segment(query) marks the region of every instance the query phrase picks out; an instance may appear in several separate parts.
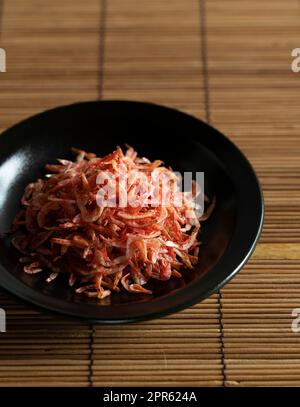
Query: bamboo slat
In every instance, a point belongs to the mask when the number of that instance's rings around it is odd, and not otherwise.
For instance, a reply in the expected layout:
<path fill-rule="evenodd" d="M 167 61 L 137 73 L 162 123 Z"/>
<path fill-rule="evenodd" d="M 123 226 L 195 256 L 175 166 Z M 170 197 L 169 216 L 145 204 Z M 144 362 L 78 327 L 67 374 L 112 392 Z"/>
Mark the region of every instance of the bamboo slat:
<path fill-rule="evenodd" d="M 292 332 L 292 309 L 299 307 L 299 266 L 300 247 L 299 222 L 300 217 L 299 160 L 300 146 L 299 133 L 300 127 L 299 112 L 299 78 L 290 69 L 290 52 L 296 45 L 300 31 L 298 21 L 299 10 L 297 1 L 292 0 L 282 3 L 276 0 L 271 2 L 222 1 L 212 0 L 207 3 L 207 34 L 210 110 L 213 124 L 228 134 L 245 152 L 257 170 L 264 190 L 266 209 L 265 224 L 261 243 L 257 248 L 251 261 L 235 279 L 223 289 L 221 295 L 224 349 L 225 353 L 224 364 L 225 386 L 262 385 L 300 385 L 299 334 Z"/>
<path fill-rule="evenodd" d="M 8 1 L 4 0 L 2 22 L 1 45 L 7 52 L 7 72 L 0 77 L 0 84 L 1 128 L 3 129 L 28 116 L 55 106 L 83 100 L 97 99 L 98 95 L 99 75 L 99 40 L 100 2 L 96 0 L 89 0 L 88 6 L 77 0 L 73 1 L 69 0 L 62 2 L 56 0 L 49 2 L 44 2 L 40 0 L 30 0 L 25 2 L 21 0 Z"/>
<path fill-rule="evenodd" d="M 103 98 L 132 99 L 165 104 L 204 117 L 203 69 L 201 51 L 199 19 L 199 2 L 192 0 L 185 2 L 179 0 L 142 2 L 135 0 L 115 0 L 107 3 Z M 202 304 L 189 310 L 161 320 L 125 327 L 97 327 L 94 336 L 94 353 L 93 376 L 95 385 L 135 385 L 139 386 L 152 385 L 222 385 L 221 350 L 219 336 L 219 323 L 218 302 L 216 296 Z M 118 359 L 126 368 L 126 372 L 117 364 L 111 363 Z M 109 367 L 102 370 L 104 359 Z"/>
<path fill-rule="evenodd" d="M 266 215 L 263 235 L 252 259 L 226 287 L 206 301 L 182 312 L 158 320 L 125 326 L 92 326 L 55 317 L 23 304 L 0 291 L 0 305 L 6 309 L 8 317 L 7 333 L 0 336 L 0 386 L 34 385 L 39 386 L 59 386 L 194 385 L 199 386 L 300 385 L 299 335 L 291 330 L 292 310 L 298 307 L 300 288 L 299 272 L 300 264 L 300 200 L 299 79 L 290 69 L 290 54 L 299 39 L 299 8 L 297 0 L 254 2 L 230 0 L 152 0 L 91 0 L 85 3 L 75 0 L 44 2 L 40 0 L 4 0 L 0 37 L 0 46 L 6 49 L 8 60 L 7 72 L 0 75 L 0 129 L 4 129 L 27 116 L 56 105 L 97 98 L 142 100 L 169 105 L 210 121 L 233 140 L 245 152 L 258 172 L 265 195 Z"/>
<path fill-rule="evenodd" d="M 0 101 L 2 117 L 1 127 L 4 128 L 30 114 L 58 104 L 101 97 L 111 98 L 147 100 L 177 107 L 200 115 L 204 115 L 202 66 L 199 42 L 198 1 L 189 1 L 188 9 L 178 1 L 174 1 L 170 9 L 168 2 L 148 2 L 142 5 L 135 1 L 109 1 L 106 16 L 103 9 L 104 2 L 91 2 L 84 10 L 80 2 L 68 1 L 61 5 L 54 3 L 40 7 L 41 2 L 32 0 L 26 6 L 19 0 L 6 5 L 4 17 L 2 40 L 10 59 L 11 69 L 2 77 Z M 57 330 L 56 318 L 47 316 L 31 308 L 22 306 L 3 293 L 0 298 L 8 316 L 8 333 L 1 337 L 0 358 L 0 385 L 50 385 L 112 385 L 179 384 L 222 385 L 222 369 L 220 349 L 217 298 L 213 297 L 197 307 L 175 316 L 145 324 L 122 327 L 86 327 L 63 321 Z M 105 54 L 103 47 L 105 21 Z M 37 66 L 36 57 L 42 57 Z"/>
<path fill-rule="evenodd" d="M 13 0 L 4 2 L 3 16 L 0 39 L 0 44 L 7 52 L 7 72 L 0 75 L 0 128 L 4 129 L 27 116 L 57 105 L 88 99 L 98 98 L 99 74 L 99 37 L 100 5 L 99 1 L 91 0 L 87 8 L 82 2 L 66 0 L 62 3 L 56 0 L 50 2 Z M 91 331 L 88 325 L 50 316 L 18 302 L 14 298 L 0 292 L 0 304 L 7 312 L 7 333 L 0 335 L 0 386 L 88 386 L 90 371 L 90 343 Z"/>

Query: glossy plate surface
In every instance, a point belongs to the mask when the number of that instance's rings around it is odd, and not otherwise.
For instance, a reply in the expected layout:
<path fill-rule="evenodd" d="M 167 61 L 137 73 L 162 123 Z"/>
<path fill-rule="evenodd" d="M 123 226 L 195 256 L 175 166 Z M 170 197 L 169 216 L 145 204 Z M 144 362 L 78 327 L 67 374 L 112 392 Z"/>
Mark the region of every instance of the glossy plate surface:
<path fill-rule="evenodd" d="M 215 129 L 195 118 L 181 112 L 161 106 L 144 103 L 121 101 L 100 101 L 81 103 L 60 107 L 34 116 L 5 131 L 0 137 L 0 235 L 9 230 L 11 222 L 19 209 L 19 203 L 25 186 L 45 174 L 44 169 L 45 163 L 54 163 L 57 158 L 72 158 L 71 147 L 78 147 L 102 156 L 114 150 L 117 145 L 131 144 L 141 155 L 154 159 L 160 159 L 177 171 L 205 171 L 205 192 L 209 197 L 216 196 L 217 202 L 215 211 L 209 220 L 203 224 L 199 262 L 194 271 L 185 271 L 183 279 L 172 279 L 166 282 L 152 281 L 148 285 L 153 291 L 153 296 L 135 295 L 125 293 L 115 294 L 102 302 L 75 294 L 63 276 L 47 285 L 44 273 L 33 276 L 24 274 L 18 262 L 19 255 L 11 246 L 9 237 L 0 238 L 0 285 L 20 298 L 52 311 L 96 322 L 111 323 L 138 321 L 161 316 L 180 310 L 206 298 L 225 284 L 244 264 L 253 250 L 261 231 L 263 219 L 263 199 L 255 173 L 243 154 L 224 136 Z"/>

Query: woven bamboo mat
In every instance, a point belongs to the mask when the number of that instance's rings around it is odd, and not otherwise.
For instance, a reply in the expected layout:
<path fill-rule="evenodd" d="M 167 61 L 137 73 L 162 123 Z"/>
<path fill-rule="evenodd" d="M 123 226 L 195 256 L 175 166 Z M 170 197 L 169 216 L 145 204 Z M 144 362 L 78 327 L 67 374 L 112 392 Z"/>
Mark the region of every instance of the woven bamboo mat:
<path fill-rule="evenodd" d="M 31 114 L 57 105 L 82 100 L 105 98 L 132 99 L 161 103 L 178 108 L 205 119 L 228 135 L 247 155 L 259 174 L 265 194 L 266 208 L 266 222 L 262 238 L 251 261 L 222 291 L 204 302 L 175 315 L 142 324 L 108 327 L 90 326 L 54 317 L 22 304 L 5 293 L 0 293 L 0 306 L 7 310 L 7 333 L 0 336 L 0 385 L 76 385 L 81 386 L 104 385 L 212 385 L 217 386 L 270 385 L 300 385 L 300 336 L 291 331 L 292 309 L 300 306 L 300 242 L 299 177 L 300 134 L 299 101 L 300 74 L 291 73 L 291 49 L 299 46 L 299 27 L 300 8 L 298 0 L 279 1 L 213 0 L 95 0 L 83 1 L 1 0 L 0 46 L 7 51 L 7 72 L 0 75 L 0 129 L 5 128 Z"/>

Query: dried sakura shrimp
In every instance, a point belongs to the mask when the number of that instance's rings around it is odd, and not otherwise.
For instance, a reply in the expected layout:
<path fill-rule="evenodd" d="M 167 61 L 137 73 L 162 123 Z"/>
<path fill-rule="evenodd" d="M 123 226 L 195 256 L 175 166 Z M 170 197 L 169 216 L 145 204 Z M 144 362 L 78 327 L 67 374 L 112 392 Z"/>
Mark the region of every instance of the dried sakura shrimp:
<path fill-rule="evenodd" d="M 112 291 L 126 290 L 131 293 L 152 294 L 145 286 L 149 279 L 168 280 L 172 276 L 181 278 L 180 269 L 192 269 L 197 262 L 199 249 L 198 235 L 200 230 L 200 221 L 206 219 L 214 208 L 214 199 L 203 217 L 196 216 L 191 194 L 177 191 L 182 199 L 182 205 L 176 205 L 171 201 L 166 205 L 161 202 L 155 205 L 149 205 L 147 199 L 155 194 L 161 198 L 161 182 L 154 188 L 151 184 L 151 173 L 164 174 L 170 182 L 175 182 L 177 176 L 173 171 L 163 166 L 161 161 L 150 162 L 147 158 L 139 158 L 134 150 L 130 147 L 124 154 L 119 146 L 113 153 L 101 158 L 81 150 L 73 149 L 77 155 L 75 162 L 59 158 L 57 165 L 46 165 L 47 177 L 27 185 L 21 201 L 22 209 L 15 219 L 13 225 L 14 231 L 23 230 L 22 234 L 16 234 L 12 241 L 14 245 L 24 256 L 20 259 L 26 273 L 35 274 L 45 269 L 51 272 L 46 281 L 49 283 L 62 273 L 68 276 L 70 286 L 74 286 L 76 293 L 83 293 L 88 296 L 102 299 L 110 295 Z M 115 191 L 110 200 L 115 202 L 115 206 L 104 202 L 107 194 L 102 194 L 102 200 L 99 205 L 97 194 L 99 190 L 98 174 L 106 175 L 108 180 L 113 176 L 118 182 L 125 173 L 125 181 Z M 135 205 L 121 205 L 122 195 L 122 187 L 128 199 L 136 198 Z M 150 188 L 143 187 L 145 179 L 149 181 Z M 143 173 L 143 182 L 136 173 Z M 102 179 L 102 184 L 106 186 L 108 182 Z"/>

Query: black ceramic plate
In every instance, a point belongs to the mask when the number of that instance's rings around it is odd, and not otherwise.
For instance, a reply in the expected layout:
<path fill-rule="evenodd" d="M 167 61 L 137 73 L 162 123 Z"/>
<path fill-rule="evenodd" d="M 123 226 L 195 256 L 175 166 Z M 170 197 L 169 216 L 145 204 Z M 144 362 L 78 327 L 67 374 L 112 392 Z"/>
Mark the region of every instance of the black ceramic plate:
<path fill-rule="evenodd" d="M 166 282 L 154 281 L 149 283 L 153 296 L 122 293 L 113 295 L 102 302 L 75 294 L 62 276 L 50 284 L 45 283 L 45 273 L 32 276 L 23 273 L 18 262 L 19 254 L 12 248 L 9 237 L 0 238 L 0 283 L 4 288 L 22 299 L 52 311 L 97 322 L 114 323 L 135 321 L 158 317 L 180 310 L 206 298 L 219 289 L 243 266 L 253 250 L 261 231 L 263 218 L 263 199 L 255 173 L 242 153 L 224 136 L 215 129 L 195 118 L 175 110 L 152 104 L 122 101 L 105 101 L 81 103 L 57 108 L 32 117 L 9 129 L 0 136 L 0 235 L 10 229 L 11 222 L 17 212 L 24 187 L 30 182 L 44 175 L 44 164 L 54 162 L 58 158 L 73 157 L 69 149 L 74 146 L 103 155 L 112 151 L 118 145 L 130 144 L 142 155 L 155 159 L 161 159 L 176 171 L 205 171 L 205 191 L 208 196 L 216 196 L 217 204 L 212 216 L 203 226 L 201 239 L 203 243 L 200 250 L 199 262 L 194 271 L 184 271 L 184 279 L 172 279 Z"/>

